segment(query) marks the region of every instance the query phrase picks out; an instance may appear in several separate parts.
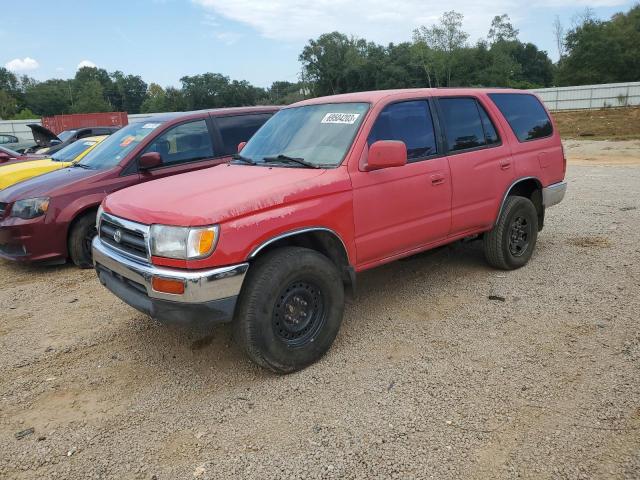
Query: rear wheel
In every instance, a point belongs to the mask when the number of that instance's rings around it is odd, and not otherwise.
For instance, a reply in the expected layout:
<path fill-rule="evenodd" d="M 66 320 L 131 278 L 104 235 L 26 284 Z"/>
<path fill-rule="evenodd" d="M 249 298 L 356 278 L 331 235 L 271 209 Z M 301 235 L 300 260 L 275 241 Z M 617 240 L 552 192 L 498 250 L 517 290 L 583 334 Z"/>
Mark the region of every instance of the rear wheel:
<path fill-rule="evenodd" d="M 331 346 L 341 325 L 344 306 L 344 286 L 338 270 L 333 262 L 323 255 L 313 250 L 299 247 L 285 247 L 267 253 L 251 266 L 236 307 L 235 335 L 238 342 L 255 363 L 279 373 L 287 373 L 302 369 L 321 358 Z"/>
<path fill-rule="evenodd" d="M 538 216 L 535 206 L 528 198 L 517 196 L 509 196 L 506 200 L 500 216 L 494 228 L 484 235 L 484 252 L 488 263 L 494 267 L 506 270 L 516 269 L 525 265 L 531 257 L 537 241 L 538 225 Z"/>
<path fill-rule="evenodd" d="M 91 245 L 93 238 L 97 235 L 96 224 L 96 213 L 92 212 L 83 215 L 75 221 L 71 228 L 68 245 L 70 257 L 74 264 L 80 268 L 92 268 L 92 262 Z"/>

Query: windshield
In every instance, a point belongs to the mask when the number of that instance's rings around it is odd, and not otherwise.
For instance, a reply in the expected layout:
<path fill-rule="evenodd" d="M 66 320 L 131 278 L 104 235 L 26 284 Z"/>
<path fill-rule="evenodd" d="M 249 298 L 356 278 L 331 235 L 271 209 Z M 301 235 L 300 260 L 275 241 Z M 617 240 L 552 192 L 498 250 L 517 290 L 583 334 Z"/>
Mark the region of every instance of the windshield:
<path fill-rule="evenodd" d="M 242 150 L 241 157 L 258 164 L 276 161 L 286 162 L 286 156 L 301 160 L 318 167 L 331 167 L 339 165 L 344 158 L 369 107 L 368 103 L 337 103 L 312 105 L 283 109 L 271 118 L 252 138 Z M 293 166 L 293 162 L 286 165 Z"/>
<path fill-rule="evenodd" d="M 79 140 L 54 153 L 51 157 L 52 160 L 60 162 L 69 162 L 74 160 L 81 154 L 89 148 L 98 142 L 95 140 Z"/>
<path fill-rule="evenodd" d="M 78 130 L 67 130 L 57 134 L 57 137 L 62 141 L 60 142 L 64 142 L 71 138 L 77 131 Z"/>
<path fill-rule="evenodd" d="M 81 160 L 77 165 L 87 168 L 99 170 L 108 169 L 114 167 L 142 142 L 144 138 L 154 131 L 162 123 L 141 122 L 130 124 L 112 134 L 98 145 Z"/>

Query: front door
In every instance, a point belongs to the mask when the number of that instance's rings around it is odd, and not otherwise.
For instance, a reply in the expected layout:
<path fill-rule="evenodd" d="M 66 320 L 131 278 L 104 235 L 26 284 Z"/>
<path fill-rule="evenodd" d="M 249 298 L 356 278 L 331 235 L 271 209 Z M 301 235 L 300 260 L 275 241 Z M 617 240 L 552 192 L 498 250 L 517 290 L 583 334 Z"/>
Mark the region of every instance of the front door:
<path fill-rule="evenodd" d="M 451 194 L 450 174 L 447 159 L 438 150 L 432 114 L 428 100 L 411 100 L 388 105 L 380 113 L 368 135 L 367 147 L 377 140 L 402 140 L 407 147 L 408 163 L 403 166 L 367 172 L 358 170 L 351 172 L 353 192 L 355 238 L 358 266 L 362 268 L 368 264 L 379 263 L 421 248 L 429 244 L 445 238 L 449 233 L 451 218 L 450 210 Z"/>

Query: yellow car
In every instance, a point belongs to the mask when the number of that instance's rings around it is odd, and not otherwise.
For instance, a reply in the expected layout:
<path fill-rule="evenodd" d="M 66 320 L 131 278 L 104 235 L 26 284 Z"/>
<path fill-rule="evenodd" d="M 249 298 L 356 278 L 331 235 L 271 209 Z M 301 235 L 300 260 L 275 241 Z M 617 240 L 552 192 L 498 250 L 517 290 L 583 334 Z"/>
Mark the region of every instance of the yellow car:
<path fill-rule="evenodd" d="M 19 182 L 53 171 L 67 167 L 80 160 L 92 150 L 108 136 L 95 136 L 83 138 L 54 153 L 50 158 L 19 162 L 4 166 L 0 166 L 0 190 L 4 189 Z"/>

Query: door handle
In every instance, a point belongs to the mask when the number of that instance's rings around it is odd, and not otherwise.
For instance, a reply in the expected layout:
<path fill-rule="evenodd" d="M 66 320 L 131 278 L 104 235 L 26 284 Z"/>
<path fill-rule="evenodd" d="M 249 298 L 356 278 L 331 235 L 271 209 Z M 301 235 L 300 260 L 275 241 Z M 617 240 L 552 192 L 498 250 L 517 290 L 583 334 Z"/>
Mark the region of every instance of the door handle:
<path fill-rule="evenodd" d="M 439 185 L 444 184 L 445 180 L 444 176 L 441 174 L 434 174 L 432 175 L 431 176 L 431 181 L 432 185 Z"/>
<path fill-rule="evenodd" d="M 506 170 L 510 168 L 511 166 L 511 161 L 509 160 L 501 160 L 500 163 L 500 167 L 502 170 Z"/>

